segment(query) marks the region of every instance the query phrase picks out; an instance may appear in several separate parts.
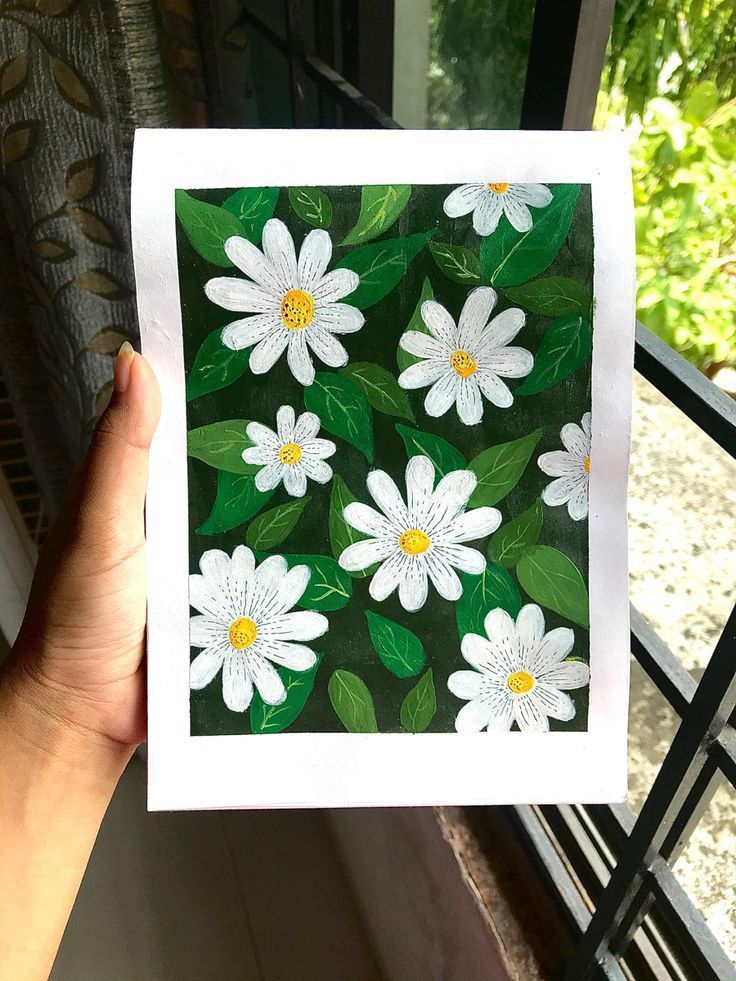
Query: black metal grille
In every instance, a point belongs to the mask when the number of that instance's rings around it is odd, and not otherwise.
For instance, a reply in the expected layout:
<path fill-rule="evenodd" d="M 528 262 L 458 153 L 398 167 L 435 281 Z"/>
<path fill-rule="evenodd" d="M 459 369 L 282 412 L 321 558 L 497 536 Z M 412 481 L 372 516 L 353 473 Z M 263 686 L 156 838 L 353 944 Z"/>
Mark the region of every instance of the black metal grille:
<path fill-rule="evenodd" d="M 567 981 L 599 976 L 610 978 L 692 978 L 717 981 L 736 977 L 734 967 L 700 914 L 675 877 L 671 869 L 712 796 L 714 785 L 724 778 L 736 787 L 736 608 L 732 612 L 699 685 L 643 617 L 633 606 L 631 612 L 631 651 L 682 721 L 638 818 L 628 805 L 516 807 L 512 812 L 547 881 L 564 908 L 577 945 L 566 972 Z M 313 0 L 318 55 L 304 50 L 304 16 L 302 0 L 285 0 L 287 32 L 282 32 L 266 15 L 248 7 L 241 14 L 245 23 L 288 58 L 294 126 L 302 125 L 306 115 L 305 78 L 317 85 L 320 124 L 327 127 L 339 124 L 372 128 L 398 128 L 385 93 L 380 108 L 327 62 L 335 57 L 335 36 L 341 36 L 342 65 L 367 91 L 389 92 L 392 68 L 386 52 L 371 46 L 371 69 L 380 77 L 356 76 L 356 49 L 366 17 L 379 15 L 367 0 Z M 522 114 L 522 127 L 562 128 L 583 0 L 537 0 Z M 635 368 L 731 456 L 736 458 L 736 404 L 642 324 L 637 324 Z M 393 1 L 380 5 L 380 17 L 393 16 Z"/>

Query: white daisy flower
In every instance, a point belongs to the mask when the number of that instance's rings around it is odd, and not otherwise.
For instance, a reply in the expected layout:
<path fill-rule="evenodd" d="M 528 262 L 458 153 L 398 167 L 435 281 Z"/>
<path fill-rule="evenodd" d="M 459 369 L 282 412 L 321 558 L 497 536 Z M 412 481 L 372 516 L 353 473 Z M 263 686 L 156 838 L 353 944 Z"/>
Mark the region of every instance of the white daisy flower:
<path fill-rule="evenodd" d="M 513 227 L 520 233 L 529 231 L 533 225 L 533 219 L 528 207 L 541 208 L 545 207 L 552 201 L 552 194 L 546 185 L 537 183 L 527 184 L 505 183 L 474 183 L 463 185 L 455 189 L 444 201 L 443 209 L 448 216 L 454 218 L 473 212 L 473 227 L 480 236 L 487 236 L 494 232 L 503 213 Z"/>
<path fill-rule="evenodd" d="M 289 406 L 281 406 L 276 414 L 277 432 L 257 422 L 250 422 L 246 430 L 248 437 L 255 445 L 244 450 L 241 457 L 248 464 L 263 465 L 254 478 L 258 491 L 264 492 L 274 489 L 282 480 L 288 494 L 294 497 L 304 497 L 308 478 L 322 484 L 329 482 L 333 474 L 332 468 L 324 461 L 336 452 L 336 445 L 330 440 L 316 438 L 321 424 L 319 417 L 311 412 L 305 412 L 296 419 L 294 409 Z"/>
<path fill-rule="evenodd" d="M 457 601 L 461 596 L 462 586 L 455 570 L 479 575 L 485 569 L 486 561 L 481 552 L 460 543 L 485 537 L 497 529 L 501 521 L 500 511 L 491 507 L 464 510 L 478 480 L 471 471 L 459 470 L 445 475 L 434 490 L 435 467 L 426 456 L 413 456 L 406 467 L 407 502 L 405 503 L 393 479 L 381 470 L 372 471 L 367 477 L 367 488 L 381 512 L 361 503 L 350 503 L 342 512 L 347 523 L 369 537 L 350 546 L 341 553 L 339 565 L 348 572 L 363 570 L 378 562 L 380 566 L 370 581 L 369 594 L 377 601 L 384 601 L 398 586 L 400 604 L 409 612 L 420 610 L 427 598 L 429 577 L 440 595 L 448 600 Z"/>
<path fill-rule="evenodd" d="M 570 517 L 574 520 L 582 520 L 588 516 L 588 497 L 589 491 L 591 440 L 591 412 L 586 412 L 583 417 L 580 426 L 574 423 L 568 423 L 561 429 L 561 438 L 566 450 L 547 452 L 538 457 L 538 465 L 544 473 L 557 478 L 547 485 L 542 494 L 542 501 L 551 506 L 558 506 L 566 503 Z"/>
<path fill-rule="evenodd" d="M 491 320 L 490 315 L 497 299 L 497 293 L 491 287 L 479 287 L 470 292 L 462 309 L 457 326 L 445 307 L 433 300 L 422 303 L 421 316 L 430 333 L 407 331 L 401 337 L 400 346 L 409 353 L 422 359 L 402 372 L 397 381 L 405 390 L 431 386 L 424 403 L 427 414 L 434 417 L 444 415 L 454 402 L 461 421 L 467 425 L 479 424 L 483 416 L 482 396 L 498 407 L 507 408 L 513 404 L 513 394 L 500 377 L 520 378 L 529 374 L 533 366 L 533 357 L 526 348 L 507 346 L 525 324 L 525 313 L 517 308 L 506 309 Z"/>
<path fill-rule="evenodd" d="M 228 310 L 255 314 L 232 322 L 223 329 L 221 337 L 224 345 L 236 351 L 254 345 L 249 361 L 251 371 L 256 374 L 267 373 L 286 349 L 289 368 L 296 379 L 305 386 L 313 384 L 315 371 L 309 349 L 326 365 L 337 368 L 348 363 L 348 353 L 335 335 L 356 332 L 364 323 L 364 316 L 357 308 L 338 301 L 357 289 L 359 278 L 355 272 L 341 268 L 325 273 L 333 252 L 329 234 L 323 230 L 312 230 L 305 238 L 297 260 L 292 237 L 282 220 L 270 219 L 265 225 L 262 238 L 263 253 L 245 238 L 234 236 L 225 241 L 224 249 L 229 258 L 250 280 L 233 277 L 216 277 L 206 283 L 205 292 L 209 299 Z"/>
<path fill-rule="evenodd" d="M 274 665 L 300 671 L 311 669 L 316 662 L 316 654 L 298 641 L 310 641 L 323 635 L 328 629 L 328 619 L 319 613 L 308 611 L 290 612 L 306 589 L 311 573 L 306 565 L 297 565 L 289 570 L 283 556 L 269 556 L 256 568 L 254 556 L 249 547 L 238 545 L 231 557 L 221 550 L 207 550 L 200 559 L 201 573 L 189 576 L 189 601 L 200 614 L 190 617 L 190 645 L 204 649 L 192 660 L 190 668 L 190 688 L 198 690 L 209 684 L 222 667 L 223 699 L 228 708 L 236 712 L 244 712 L 251 703 L 254 685 L 265 704 L 277 705 L 286 699 L 285 687 Z"/>
<path fill-rule="evenodd" d="M 455 727 L 458 732 L 507 731 L 515 720 L 520 730 L 549 731 L 549 718 L 567 722 L 575 716 L 575 706 L 565 691 L 582 687 L 589 682 L 589 667 L 582 662 L 564 660 L 574 647 L 573 629 L 562 627 L 545 633 L 544 617 L 539 606 L 530 603 L 521 609 L 515 623 L 509 614 L 500 608 L 492 610 L 485 618 L 484 625 L 487 638 L 476 634 L 465 634 L 461 645 L 462 655 L 476 670 L 455 671 L 448 679 L 448 687 L 453 694 L 468 702 L 457 715 Z"/>

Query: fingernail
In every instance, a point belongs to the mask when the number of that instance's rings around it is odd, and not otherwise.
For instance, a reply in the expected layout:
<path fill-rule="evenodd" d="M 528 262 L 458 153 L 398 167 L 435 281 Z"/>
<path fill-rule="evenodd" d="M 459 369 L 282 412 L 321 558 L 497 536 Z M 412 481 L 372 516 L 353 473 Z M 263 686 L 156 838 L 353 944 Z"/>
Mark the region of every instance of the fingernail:
<path fill-rule="evenodd" d="M 125 341 L 120 348 L 116 360 L 114 370 L 114 391 L 120 394 L 125 393 L 128 387 L 131 364 L 135 356 L 135 350 L 129 342 Z"/>

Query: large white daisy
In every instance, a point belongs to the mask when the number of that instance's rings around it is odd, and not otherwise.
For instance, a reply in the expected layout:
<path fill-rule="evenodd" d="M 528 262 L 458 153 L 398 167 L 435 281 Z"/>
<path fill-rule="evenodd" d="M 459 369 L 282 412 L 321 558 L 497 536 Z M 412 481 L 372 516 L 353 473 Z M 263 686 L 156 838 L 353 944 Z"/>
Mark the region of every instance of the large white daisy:
<path fill-rule="evenodd" d="M 267 373 L 286 349 L 289 368 L 296 379 L 303 385 L 311 385 L 316 374 L 309 349 L 329 367 L 339 367 L 348 363 L 348 353 L 335 335 L 358 331 L 365 321 L 363 315 L 357 308 L 338 301 L 352 293 L 358 285 L 359 277 L 355 272 L 341 268 L 326 272 L 332 253 L 330 234 L 323 230 L 312 230 L 305 238 L 297 260 L 293 239 L 284 223 L 277 219 L 270 219 L 263 228 L 263 253 L 245 238 L 231 237 L 225 242 L 224 249 L 229 258 L 250 280 L 233 277 L 216 277 L 206 283 L 205 292 L 209 299 L 228 310 L 246 312 L 254 315 L 233 321 L 223 329 L 221 337 L 225 346 L 238 351 L 255 344 L 248 360 L 254 374 Z"/>
<path fill-rule="evenodd" d="M 574 423 L 567 423 L 562 429 L 560 434 L 565 450 L 546 452 L 538 458 L 538 466 L 546 474 L 557 478 L 547 485 L 542 493 L 542 500 L 551 507 L 566 504 L 570 517 L 574 520 L 581 520 L 587 517 L 589 506 L 588 501 L 589 489 L 591 441 L 591 412 L 586 412 L 583 417 L 580 426 Z"/>
<path fill-rule="evenodd" d="M 589 669 L 586 663 L 565 659 L 574 647 L 574 632 L 568 627 L 556 628 L 546 633 L 543 614 L 538 605 L 528 604 L 522 608 L 515 622 L 505 610 L 495 608 L 485 617 L 484 626 L 487 637 L 466 633 L 461 644 L 462 656 L 476 669 L 453 672 L 448 679 L 448 687 L 453 694 L 467 701 L 456 717 L 455 727 L 458 732 L 507 731 L 515 720 L 520 730 L 545 731 L 549 729 L 549 718 L 567 722 L 575 716 L 575 706 L 565 691 L 582 687 L 589 682 Z"/>
<path fill-rule="evenodd" d="M 251 703 L 254 686 L 265 703 L 273 705 L 282 703 L 286 697 L 285 688 L 274 664 L 298 671 L 308 670 L 317 662 L 313 649 L 296 642 L 310 641 L 324 634 L 328 628 L 328 619 L 319 613 L 307 611 L 289 612 L 302 596 L 310 578 L 310 569 L 299 564 L 289 570 L 283 556 L 269 556 L 256 568 L 254 556 L 249 547 L 238 545 L 231 557 L 221 550 L 207 550 L 200 559 L 201 573 L 189 576 L 189 603 L 200 613 L 190 618 L 190 645 L 204 649 L 192 660 L 190 668 L 190 688 L 198 690 L 209 684 L 222 667 L 223 699 L 228 708 L 236 712 L 244 712 Z"/>
<path fill-rule="evenodd" d="M 428 597 L 428 577 L 443 598 L 454 601 L 460 598 L 463 589 L 455 570 L 480 575 L 487 563 L 482 553 L 461 543 L 482 538 L 496 530 L 501 522 L 500 511 L 491 507 L 464 510 L 477 482 L 472 471 L 458 470 L 445 475 L 434 490 L 435 468 L 427 456 L 414 456 L 406 467 L 406 504 L 393 479 L 384 471 L 374 470 L 367 477 L 367 488 L 380 511 L 361 503 L 351 503 L 343 510 L 344 518 L 350 526 L 371 537 L 345 548 L 339 559 L 340 566 L 347 571 L 363 570 L 380 561 L 380 566 L 371 579 L 369 593 L 377 601 L 384 601 L 398 586 L 401 605 L 409 612 L 419 611 Z"/>
<path fill-rule="evenodd" d="M 332 477 L 334 471 L 324 460 L 336 452 L 336 445 L 330 440 L 316 438 L 321 424 L 319 417 L 311 412 L 305 412 L 296 419 L 294 409 L 289 406 L 281 406 L 276 414 L 277 432 L 257 422 L 250 422 L 246 430 L 248 437 L 255 445 L 244 450 L 242 454 L 243 459 L 247 464 L 263 465 L 255 477 L 255 486 L 262 492 L 273 490 L 282 480 L 288 494 L 295 497 L 305 496 L 308 478 L 325 485 Z"/>
<path fill-rule="evenodd" d="M 552 199 L 552 194 L 546 185 L 536 183 L 528 184 L 506 183 L 474 183 L 463 185 L 457 188 L 445 199 L 443 207 L 446 214 L 454 218 L 473 212 L 473 227 L 480 236 L 487 236 L 494 232 L 503 213 L 511 224 L 520 233 L 529 231 L 533 225 L 533 219 L 528 207 L 541 208 L 546 207 Z"/>
<path fill-rule="evenodd" d="M 479 287 L 470 292 L 463 307 L 457 324 L 444 306 L 433 300 L 422 303 L 421 316 L 430 333 L 407 331 L 400 338 L 400 347 L 422 360 L 405 369 L 399 377 L 399 384 L 407 390 L 431 386 L 424 403 L 427 414 L 434 417 L 441 416 L 455 403 L 459 417 L 467 426 L 479 423 L 483 416 L 482 396 L 498 407 L 507 408 L 513 404 L 513 395 L 501 377 L 520 378 L 528 375 L 533 366 L 533 356 L 523 347 L 507 346 L 525 324 L 525 313 L 517 308 L 506 309 L 491 320 L 490 316 L 497 299 L 497 293 L 490 287 Z"/>

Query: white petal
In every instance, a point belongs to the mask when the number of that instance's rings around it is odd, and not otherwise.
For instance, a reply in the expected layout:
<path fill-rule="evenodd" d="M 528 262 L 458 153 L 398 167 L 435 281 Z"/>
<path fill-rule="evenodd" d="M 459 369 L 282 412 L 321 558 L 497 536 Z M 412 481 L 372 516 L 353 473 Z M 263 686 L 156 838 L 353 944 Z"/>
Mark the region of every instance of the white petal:
<path fill-rule="evenodd" d="M 269 219 L 265 224 L 262 237 L 262 244 L 265 257 L 271 264 L 284 293 L 299 286 L 295 249 L 293 239 L 285 224 L 280 219 Z"/>
<path fill-rule="evenodd" d="M 559 627 L 548 632 L 541 643 L 532 654 L 528 663 L 528 669 L 534 676 L 543 675 L 569 655 L 574 645 L 574 633 L 572 629 L 567 627 Z"/>
<path fill-rule="evenodd" d="M 590 412 L 586 412 L 583 416 L 581 422 L 582 428 L 589 441 L 591 437 L 591 421 L 592 421 Z"/>
<path fill-rule="evenodd" d="M 190 664 L 190 688 L 194 690 L 200 690 L 210 683 L 219 670 L 229 648 L 229 644 L 222 642 L 216 646 L 210 647 L 200 652 Z"/>
<path fill-rule="evenodd" d="M 278 596 L 281 582 L 288 573 L 286 561 L 282 556 L 276 556 L 267 557 L 255 570 L 253 581 L 253 602 L 250 609 L 250 614 L 257 624 L 262 619 L 270 617 L 275 610 L 279 609 Z"/>
<path fill-rule="evenodd" d="M 457 399 L 459 390 L 461 386 L 461 379 L 446 363 L 442 368 L 442 373 L 425 397 L 424 405 L 426 413 L 435 418 L 444 415 Z M 411 368 L 406 370 L 411 371 Z"/>
<path fill-rule="evenodd" d="M 283 477 L 284 488 L 290 496 L 297 497 L 304 497 L 307 487 L 307 479 L 306 474 L 301 464 L 285 466 Z"/>
<path fill-rule="evenodd" d="M 466 505 L 477 484 L 477 477 L 470 470 L 457 470 L 449 473 L 442 478 L 433 493 L 428 524 L 426 531 L 430 538 L 436 533 L 444 534 L 446 525 L 458 517 L 460 512 Z"/>
<path fill-rule="evenodd" d="M 509 674 L 519 669 L 520 663 L 520 648 L 515 623 L 509 614 L 504 610 L 497 608 L 487 614 L 484 621 L 484 628 L 498 664 L 505 674 Z"/>
<path fill-rule="evenodd" d="M 244 712 L 249 706 L 252 699 L 253 687 L 247 664 L 247 656 L 240 651 L 234 650 L 227 655 L 223 667 L 222 689 L 224 702 L 231 711 Z"/>
<path fill-rule="evenodd" d="M 332 456 L 336 453 L 336 445 L 332 441 L 325 439 L 310 439 L 306 441 L 299 441 L 304 454 L 322 460 L 326 459 Z"/>
<path fill-rule="evenodd" d="M 530 664 L 532 656 L 541 644 L 544 636 L 545 624 L 543 613 L 539 606 L 535 604 L 526 604 L 521 610 L 517 617 L 516 624 L 520 650 L 520 654 L 525 664 Z"/>
<path fill-rule="evenodd" d="M 301 645 L 275 641 L 267 645 L 263 644 L 262 653 L 264 657 L 279 665 L 295 671 L 303 671 L 308 670 L 314 666 L 317 659 L 315 653 L 308 647 Z"/>
<path fill-rule="evenodd" d="M 473 226 L 478 235 L 485 236 L 492 234 L 497 228 L 502 212 L 502 203 L 500 197 L 492 192 L 488 191 L 481 199 L 473 215 Z"/>
<path fill-rule="evenodd" d="M 531 731 L 544 732 L 549 730 L 549 723 L 545 712 L 532 692 L 518 696 L 514 700 L 514 712 L 516 721 L 521 731 Z"/>
<path fill-rule="evenodd" d="M 543 501 L 550 506 L 558 506 L 566 503 L 574 492 L 577 487 L 580 480 L 579 476 L 575 475 L 570 475 L 558 478 L 546 486 L 543 491 L 541 496 Z"/>
<path fill-rule="evenodd" d="M 341 342 L 326 329 L 316 326 L 306 330 L 306 340 L 318 358 L 325 364 L 331 367 L 340 367 L 348 363 L 348 354 Z"/>
<path fill-rule="evenodd" d="M 374 600 L 380 602 L 386 599 L 398 586 L 405 572 L 405 566 L 408 562 L 408 557 L 398 550 L 392 550 L 392 554 L 383 563 L 371 579 L 369 593 Z"/>
<path fill-rule="evenodd" d="M 296 442 L 304 448 L 304 444 L 315 437 L 319 431 L 321 423 L 319 418 L 315 413 L 307 411 L 301 414 L 298 418 L 295 425 L 293 437 Z"/>
<path fill-rule="evenodd" d="M 579 688 L 588 684 L 590 676 L 588 665 L 579 661 L 563 661 L 540 674 L 540 681 L 547 685 L 551 685 L 562 690 L 570 690 Z"/>
<path fill-rule="evenodd" d="M 410 390 L 424 387 L 434 384 L 442 375 L 447 374 L 449 370 L 446 361 L 440 361 L 433 359 L 421 361 L 409 366 L 399 375 L 398 382 L 402 388 Z"/>
<path fill-rule="evenodd" d="M 457 392 L 456 404 L 459 418 L 464 424 L 469 426 L 478 424 L 481 420 L 483 415 L 483 405 L 478 384 L 473 376 L 465 379 L 461 379 Z"/>
<path fill-rule="evenodd" d="M 434 337 L 452 350 L 456 349 L 457 330 L 454 320 L 444 306 L 433 300 L 423 302 L 421 309 L 421 315 L 424 322 Z"/>
<path fill-rule="evenodd" d="M 443 203 L 443 209 L 446 215 L 452 218 L 460 217 L 470 213 L 476 206 L 483 193 L 484 185 L 475 183 L 462 185 L 450 193 Z"/>
<path fill-rule="evenodd" d="M 578 457 L 566 451 L 557 450 L 541 454 L 538 459 L 538 465 L 545 474 L 552 476 L 562 476 L 575 474 L 579 474 L 583 466 Z"/>
<path fill-rule="evenodd" d="M 462 596 L 462 585 L 457 575 L 449 563 L 444 549 L 437 549 L 428 554 L 425 565 L 434 586 L 440 596 L 449 601 L 455 602 Z"/>
<path fill-rule="evenodd" d="M 461 652 L 465 660 L 483 673 L 498 677 L 505 676 L 511 672 L 507 667 L 507 661 L 516 665 L 516 660 L 510 661 L 508 655 L 504 656 L 502 647 L 501 649 L 501 663 L 499 663 L 497 640 L 492 644 L 489 640 L 476 634 L 468 633 L 461 640 Z"/>
<path fill-rule="evenodd" d="M 461 572 L 476 575 L 482 574 L 486 567 L 486 559 L 480 551 L 463 545 L 453 544 L 438 546 L 437 552 L 450 565 Z"/>
<path fill-rule="evenodd" d="M 296 565 L 290 569 L 280 582 L 278 588 L 276 609 L 281 613 L 288 611 L 300 600 L 311 578 L 311 571 L 307 565 Z"/>
<path fill-rule="evenodd" d="M 288 345 L 287 359 L 289 367 L 296 380 L 306 387 L 314 382 L 315 372 L 313 363 L 307 347 L 306 339 L 303 332 L 299 332 L 296 337 L 292 337 Z"/>
<path fill-rule="evenodd" d="M 449 677 L 447 683 L 448 689 L 455 695 L 460 698 L 467 700 L 474 699 L 479 696 L 482 685 L 482 675 L 475 671 L 465 670 L 461 670 L 452 673 Z"/>
<path fill-rule="evenodd" d="M 229 582 L 232 605 L 236 616 L 244 615 L 248 585 L 252 579 L 255 566 L 255 558 L 250 548 L 244 545 L 237 545 L 232 556 L 230 578 Z"/>
<path fill-rule="evenodd" d="M 253 446 L 245 448 L 241 455 L 245 463 L 262 466 L 270 463 L 279 462 L 278 456 L 277 452 L 264 446 Z"/>
<path fill-rule="evenodd" d="M 548 187 L 542 184 L 535 183 L 529 184 L 518 184 L 514 185 L 514 190 L 518 199 L 533 207 L 539 208 L 547 206 L 552 201 L 552 194 Z"/>
<path fill-rule="evenodd" d="M 501 349 L 489 351 L 483 356 L 483 367 L 488 368 L 493 372 L 504 377 L 517 378 L 524 377 L 529 374 L 533 367 L 533 355 L 527 350 L 520 347 L 508 347 Z"/>
<path fill-rule="evenodd" d="M 326 271 L 332 255 L 332 246 L 331 239 L 328 233 L 321 229 L 316 229 L 309 232 L 304 240 L 300 251 L 298 263 L 298 275 L 300 287 L 311 294 L 313 290 Z"/>
<path fill-rule="evenodd" d="M 252 349 L 249 359 L 250 370 L 255 374 L 262 374 L 268 371 L 276 362 L 283 352 L 289 341 L 285 329 L 271 332 Z"/>
<path fill-rule="evenodd" d="M 479 700 L 473 700 L 466 703 L 460 710 L 455 721 L 455 728 L 458 733 L 476 733 L 481 731 L 489 724 L 491 716 L 491 708 L 486 702 Z"/>
<path fill-rule="evenodd" d="M 406 469 L 407 504 L 410 524 L 415 525 L 424 519 L 430 503 L 434 485 L 435 469 L 430 459 L 422 455 L 417 455 L 410 459 Z"/>
<path fill-rule="evenodd" d="M 322 460 L 305 454 L 300 461 L 300 466 L 307 478 L 321 484 L 325 484 L 329 482 L 333 475 L 332 467 Z"/>
<path fill-rule="evenodd" d="M 590 452 L 590 437 L 585 434 L 581 427 L 574 423 L 568 423 L 561 429 L 561 439 L 566 449 L 583 460 Z"/>
<path fill-rule="evenodd" d="M 493 318 L 483 332 L 477 357 L 482 359 L 485 351 L 494 351 L 507 345 L 519 332 L 525 324 L 525 313 L 518 308 L 509 308 Z"/>
<path fill-rule="evenodd" d="M 549 717 L 562 721 L 570 721 L 575 715 L 575 707 L 569 696 L 554 688 L 543 683 L 537 683 L 533 690 L 534 696 L 541 709 Z"/>
<path fill-rule="evenodd" d="M 472 352 L 479 343 L 483 329 L 487 324 L 492 310 L 497 300 L 496 291 L 489 287 L 478 287 L 470 292 L 465 302 L 460 315 L 458 325 L 458 345 L 461 349 Z"/>
<path fill-rule="evenodd" d="M 223 345 L 233 350 L 242 350 L 260 341 L 272 331 L 280 331 L 280 322 L 274 314 L 262 314 L 236 321 L 228 325 L 222 330 L 221 339 Z"/>
<path fill-rule="evenodd" d="M 207 581 L 202 575 L 192 574 L 189 578 L 189 599 L 190 605 L 201 613 L 208 615 L 216 619 L 225 619 L 229 614 L 229 607 L 221 590 L 217 588 L 216 584 Z"/>
<path fill-rule="evenodd" d="M 271 290 L 267 290 L 253 282 L 234 277 L 217 277 L 209 280 L 205 285 L 204 291 L 208 299 L 227 310 L 258 313 L 276 312 L 279 308 L 279 300 Z"/>
<path fill-rule="evenodd" d="M 308 641 L 318 638 L 328 631 L 329 624 L 327 618 L 319 613 L 311 611 L 299 611 L 280 615 L 263 625 L 264 639 L 271 639 L 301 641 Z"/>
<path fill-rule="evenodd" d="M 523 202 L 514 199 L 511 195 L 507 194 L 503 203 L 503 210 L 512 226 L 520 233 L 524 233 L 528 231 L 532 228 L 533 222 L 531 214 L 529 210 Z"/>
<path fill-rule="evenodd" d="M 230 260 L 246 275 L 252 279 L 274 296 L 279 305 L 284 296 L 273 268 L 258 248 L 245 238 L 234 236 L 225 241 L 224 250 Z"/>
<path fill-rule="evenodd" d="M 230 558 L 224 551 L 217 549 L 211 549 L 204 552 L 201 557 L 199 562 L 200 570 L 207 580 L 221 588 L 225 585 L 228 576 L 230 572 Z"/>
<path fill-rule="evenodd" d="M 279 458 L 259 470 L 255 477 L 255 486 L 261 493 L 265 493 L 275 488 L 284 478 L 286 467 Z"/>
<path fill-rule="evenodd" d="M 361 571 L 387 558 L 396 548 L 395 544 L 383 540 L 370 539 L 354 543 L 342 552 L 338 561 L 341 568 L 349 572 Z"/>
<path fill-rule="evenodd" d="M 513 403 L 513 396 L 510 390 L 506 384 L 500 380 L 496 374 L 488 369 L 480 368 L 474 375 L 482 393 L 491 403 L 501 408 L 509 408 Z"/>
<path fill-rule="evenodd" d="M 588 514 L 588 480 L 586 474 L 579 481 L 568 502 L 568 512 L 571 518 L 576 521 L 582 520 L 586 518 Z"/>
<path fill-rule="evenodd" d="M 333 270 L 323 277 L 316 286 L 312 294 L 315 301 L 318 301 L 320 305 L 342 299 L 355 291 L 359 283 L 359 276 L 352 270 L 340 268 Z"/>
<path fill-rule="evenodd" d="M 295 414 L 294 409 L 290 406 L 283 405 L 278 409 L 276 418 L 278 435 L 281 442 L 285 443 L 292 440 L 295 426 Z"/>
<path fill-rule="evenodd" d="M 322 303 L 316 311 L 313 323 L 334 333 L 343 334 L 352 333 L 358 331 L 366 321 L 362 312 L 355 307 L 348 304 L 334 302 Z"/>
<path fill-rule="evenodd" d="M 413 355 L 421 358 L 438 359 L 446 359 L 446 356 L 452 353 L 449 346 L 443 344 L 431 335 L 417 331 L 407 331 L 400 338 L 399 345 L 402 349 Z"/>
<path fill-rule="evenodd" d="M 505 732 L 509 730 L 514 720 L 514 699 L 510 692 L 506 688 L 506 694 L 498 697 L 494 700 L 493 707 L 493 713 L 488 728 L 488 732 Z"/>
<path fill-rule="evenodd" d="M 498 509 L 491 507 L 480 507 L 462 513 L 444 528 L 442 534 L 442 542 L 456 543 L 477 540 L 493 533 L 501 525 L 501 514 Z"/>
<path fill-rule="evenodd" d="M 246 434 L 251 441 L 256 444 L 278 453 L 281 444 L 276 433 L 268 427 L 258 422 L 250 422 L 246 428 Z"/>
<path fill-rule="evenodd" d="M 367 489 L 380 509 L 394 525 L 405 531 L 408 526 L 408 512 L 400 493 L 394 481 L 385 471 L 375 470 L 369 473 L 366 481 Z"/>
<path fill-rule="evenodd" d="M 343 515 L 346 522 L 357 530 L 372 537 L 393 539 L 395 532 L 394 527 L 385 516 L 369 506 L 358 502 L 352 502 L 344 508 Z"/>
<path fill-rule="evenodd" d="M 428 562 L 418 557 L 412 557 L 411 561 L 406 563 L 399 586 L 399 599 L 402 606 L 407 612 L 416 612 L 423 606 L 426 601 L 428 593 L 428 587 L 427 574 Z"/>
<path fill-rule="evenodd" d="M 220 620 L 202 615 L 195 615 L 190 618 L 190 629 L 189 638 L 190 646 L 202 648 L 207 648 L 220 643 L 228 637 L 228 626 Z"/>
<path fill-rule="evenodd" d="M 286 697 L 286 690 L 275 668 L 263 656 L 252 654 L 249 661 L 250 672 L 260 696 L 265 703 L 271 705 L 282 704 Z"/>

